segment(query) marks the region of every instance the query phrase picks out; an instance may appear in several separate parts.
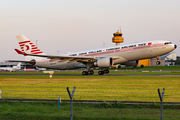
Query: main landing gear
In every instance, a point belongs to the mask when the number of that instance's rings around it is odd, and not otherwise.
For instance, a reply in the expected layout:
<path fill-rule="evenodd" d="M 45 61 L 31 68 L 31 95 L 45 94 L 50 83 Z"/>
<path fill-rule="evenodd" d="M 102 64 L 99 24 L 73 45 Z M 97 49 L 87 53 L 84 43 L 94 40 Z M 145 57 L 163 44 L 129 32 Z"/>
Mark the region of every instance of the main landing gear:
<path fill-rule="evenodd" d="M 82 75 L 93 75 L 94 73 L 94 71 L 92 70 L 88 70 L 90 71 L 82 71 Z M 98 70 L 98 75 L 102 75 L 110 73 L 109 72 L 109 70 L 107 69 L 99 71 Z"/>
<path fill-rule="evenodd" d="M 83 70 L 82 75 L 93 75 L 94 73 L 94 71 L 92 70 L 88 70 L 90 71 L 84 71 Z"/>
<path fill-rule="evenodd" d="M 109 70 L 107 68 L 106 70 L 98 71 L 98 75 L 102 75 L 110 73 L 109 72 Z"/>
<path fill-rule="evenodd" d="M 93 75 L 94 73 L 94 71 L 90 69 L 93 65 L 89 63 L 87 65 L 86 63 L 87 69 L 86 70 L 88 71 L 82 71 L 82 75 Z M 110 73 L 108 72 L 110 71 L 106 68 L 101 68 L 101 71 L 98 71 L 98 75 L 102 75 Z"/>

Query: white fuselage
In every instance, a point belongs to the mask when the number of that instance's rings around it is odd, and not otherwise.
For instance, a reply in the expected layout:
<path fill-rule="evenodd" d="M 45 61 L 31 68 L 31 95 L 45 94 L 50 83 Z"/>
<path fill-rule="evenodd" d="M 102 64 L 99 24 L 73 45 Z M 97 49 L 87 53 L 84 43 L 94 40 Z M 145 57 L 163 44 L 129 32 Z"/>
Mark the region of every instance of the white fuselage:
<path fill-rule="evenodd" d="M 70 53 L 66 54 L 60 54 L 63 56 L 91 56 L 104 57 L 108 57 L 117 58 L 113 60 L 113 64 L 121 64 L 130 61 L 138 60 L 143 59 L 152 58 L 166 54 L 174 50 L 175 49 L 174 44 L 173 45 L 170 41 L 162 40 L 154 40 L 152 41 L 148 41 L 136 43 L 128 44 L 121 45 L 103 48 L 96 49 L 83 51 Z M 55 69 L 62 69 L 60 70 L 66 69 L 70 69 L 85 68 L 86 66 L 86 65 L 82 63 L 78 64 L 75 62 L 68 63 L 68 61 L 61 62 L 61 59 L 51 60 L 46 58 L 42 60 L 37 60 L 35 65 L 39 67 Z"/>
<path fill-rule="evenodd" d="M 17 66 L 9 67 L 0 67 L 0 70 L 8 71 L 11 72 L 16 71 L 20 69 L 21 69 L 21 64 L 20 62 Z"/>
<path fill-rule="evenodd" d="M 0 70 L 9 71 L 9 72 L 13 72 L 18 70 L 18 68 L 12 67 L 0 67 Z"/>

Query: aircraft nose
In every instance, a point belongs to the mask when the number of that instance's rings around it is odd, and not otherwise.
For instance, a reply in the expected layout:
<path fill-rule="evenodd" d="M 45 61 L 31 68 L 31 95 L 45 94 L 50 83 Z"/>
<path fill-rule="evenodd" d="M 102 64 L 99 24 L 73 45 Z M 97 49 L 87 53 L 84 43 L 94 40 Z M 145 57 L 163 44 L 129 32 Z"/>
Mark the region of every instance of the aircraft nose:
<path fill-rule="evenodd" d="M 177 47 L 177 45 L 174 45 L 175 50 Z"/>

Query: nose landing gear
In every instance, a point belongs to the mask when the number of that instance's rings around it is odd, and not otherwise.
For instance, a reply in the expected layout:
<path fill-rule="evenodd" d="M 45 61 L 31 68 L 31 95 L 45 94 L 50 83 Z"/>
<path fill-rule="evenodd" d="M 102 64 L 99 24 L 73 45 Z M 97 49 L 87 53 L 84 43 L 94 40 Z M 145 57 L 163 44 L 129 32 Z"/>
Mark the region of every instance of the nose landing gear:
<path fill-rule="evenodd" d="M 160 60 L 160 56 L 159 56 L 155 59 L 157 59 L 156 64 L 156 65 L 160 65 L 161 64 Z"/>
<path fill-rule="evenodd" d="M 159 61 L 157 61 L 156 64 L 159 65 L 162 63 Z"/>

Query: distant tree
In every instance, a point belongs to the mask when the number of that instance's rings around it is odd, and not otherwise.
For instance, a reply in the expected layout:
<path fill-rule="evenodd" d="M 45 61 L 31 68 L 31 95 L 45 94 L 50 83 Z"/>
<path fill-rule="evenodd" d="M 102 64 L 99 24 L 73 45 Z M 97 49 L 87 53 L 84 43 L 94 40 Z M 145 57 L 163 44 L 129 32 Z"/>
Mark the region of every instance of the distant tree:
<path fill-rule="evenodd" d="M 144 65 L 141 65 L 141 68 L 144 68 Z"/>
<path fill-rule="evenodd" d="M 121 68 L 121 65 L 118 65 L 118 68 Z"/>
<path fill-rule="evenodd" d="M 178 59 L 175 61 L 175 65 L 180 65 L 180 59 Z"/>
<path fill-rule="evenodd" d="M 136 68 L 138 66 L 133 66 L 133 68 Z"/>

